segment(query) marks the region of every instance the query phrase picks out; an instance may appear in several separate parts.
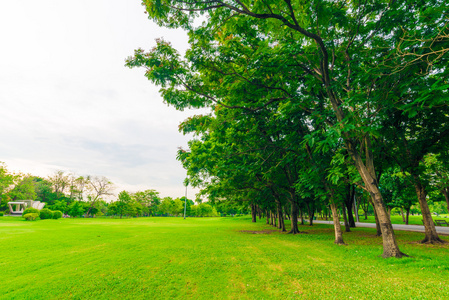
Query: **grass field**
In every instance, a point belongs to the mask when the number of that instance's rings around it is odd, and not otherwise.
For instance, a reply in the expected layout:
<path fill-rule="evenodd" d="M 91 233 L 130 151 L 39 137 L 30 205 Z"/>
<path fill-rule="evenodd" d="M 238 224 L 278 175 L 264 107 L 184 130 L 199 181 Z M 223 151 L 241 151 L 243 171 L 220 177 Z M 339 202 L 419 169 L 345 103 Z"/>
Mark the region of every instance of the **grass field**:
<path fill-rule="evenodd" d="M 25 222 L 22 218 L 0 217 L 0 299 L 7 299 L 208 299 L 449 299 L 449 246 L 422 245 L 416 243 L 424 235 L 410 232 L 396 232 L 401 250 L 412 257 L 400 259 L 381 259 L 381 239 L 374 235 L 374 229 L 358 228 L 343 236 L 348 246 L 337 246 L 333 244 L 333 228 L 328 225 L 301 226 L 301 230 L 308 233 L 292 236 L 275 231 L 270 234 L 253 234 L 273 229 L 262 220 L 255 224 L 247 218 L 148 218 L 126 219 L 66 219 Z"/>

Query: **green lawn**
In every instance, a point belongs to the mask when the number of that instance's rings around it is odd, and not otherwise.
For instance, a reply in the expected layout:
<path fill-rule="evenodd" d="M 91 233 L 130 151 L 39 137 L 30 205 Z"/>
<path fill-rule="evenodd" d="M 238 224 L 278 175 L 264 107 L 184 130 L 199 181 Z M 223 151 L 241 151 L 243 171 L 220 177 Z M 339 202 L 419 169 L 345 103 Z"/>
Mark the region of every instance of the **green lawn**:
<path fill-rule="evenodd" d="M 247 218 L 149 218 L 127 219 L 66 219 L 25 222 L 22 218 L 0 217 L 0 266 L 1 270 L 0 291 L 1 299 L 205 299 L 351 299 L 449 299 L 449 246 L 420 245 L 415 242 L 422 239 L 422 234 L 398 231 L 397 236 L 401 250 L 413 257 L 400 259 L 381 259 L 381 239 L 376 237 L 374 229 L 358 228 L 343 236 L 349 246 L 337 246 L 333 244 L 333 229 L 330 225 L 300 226 L 307 233 L 293 236 L 276 232 L 269 234 L 255 234 L 241 230 L 258 231 L 274 229 L 261 220 L 254 224 Z"/>

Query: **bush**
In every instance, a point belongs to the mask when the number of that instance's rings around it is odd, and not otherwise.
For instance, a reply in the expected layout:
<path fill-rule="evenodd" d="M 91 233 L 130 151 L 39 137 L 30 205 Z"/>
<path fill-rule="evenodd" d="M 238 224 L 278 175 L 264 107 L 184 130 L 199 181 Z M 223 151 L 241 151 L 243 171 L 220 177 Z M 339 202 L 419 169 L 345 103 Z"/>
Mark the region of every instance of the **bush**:
<path fill-rule="evenodd" d="M 53 219 L 58 219 L 62 217 L 63 213 L 61 211 L 57 210 L 55 211 L 53 211 Z"/>
<path fill-rule="evenodd" d="M 28 221 L 34 221 L 39 218 L 39 217 L 38 213 L 29 213 L 22 216 Z"/>
<path fill-rule="evenodd" d="M 45 208 L 41 210 L 39 214 L 40 219 L 52 219 L 53 217 L 53 213 L 50 209 L 46 208 Z"/>
<path fill-rule="evenodd" d="M 4 216 L 4 212 L 0 212 L 0 216 Z"/>
<path fill-rule="evenodd" d="M 23 218 L 26 214 L 34 213 L 39 214 L 39 210 L 35 208 L 31 207 L 28 207 L 30 208 L 26 208 L 23 212 L 22 214 Z"/>

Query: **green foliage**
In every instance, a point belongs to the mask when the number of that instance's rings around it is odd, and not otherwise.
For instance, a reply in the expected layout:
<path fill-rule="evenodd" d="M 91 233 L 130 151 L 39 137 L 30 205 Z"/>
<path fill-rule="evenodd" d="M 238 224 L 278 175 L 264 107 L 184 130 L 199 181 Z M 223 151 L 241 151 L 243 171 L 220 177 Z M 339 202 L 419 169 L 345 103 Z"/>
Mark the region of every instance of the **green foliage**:
<path fill-rule="evenodd" d="M 50 209 L 46 208 L 42 208 L 44 209 L 40 210 L 39 215 L 40 219 L 52 219 L 53 217 L 53 213 Z"/>
<path fill-rule="evenodd" d="M 199 203 L 201 204 L 191 206 L 191 211 L 190 215 L 192 216 L 199 217 L 215 217 L 219 216 L 219 215 L 216 209 L 209 204 L 207 203 Z"/>
<path fill-rule="evenodd" d="M 184 208 L 184 202 L 179 199 L 173 199 L 170 197 L 164 197 L 161 202 L 161 203 L 158 207 L 159 213 L 164 215 L 168 215 L 175 216 L 182 215 Z"/>
<path fill-rule="evenodd" d="M 201 196 L 208 197 L 211 202 L 220 201 L 239 202 L 273 212 L 297 205 L 310 215 L 331 203 L 344 202 L 350 208 L 354 184 L 369 192 L 382 223 L 390 224 L 382 200 L 390 207 L 401 207 L 411 212 L 413 205 L 410 195 L 413 185 L 421 196 L 422 212 L 427 213 L 426 190 L 432 182 L 421 162 L 426 154 L 443 152 L 449 144 L 448 118 L 449 112 L 447 87 L 449 83 L 447 52 L 449 48 L 448 2 L 440 1 L 349 1 L 339 4 L 334 1 L 191 1 L 145 0 L 143 4 L 150 18 L 160 25 L 172 28 L 180 27 L 188 30 L 190 47 L 183 57 L 168 41 L 159 40 L 149 53 L 139 48 L 126 62 L 127 67 L 145 67 L 145 77 L 159 86 L 164 101 L 179 110 L 191 107 L 209 107 L 209 115 L 191 117 L 180 125 L 180 132 L 194 134 L 196 139 L 189 141 L 189 149 L 179 149 L 178 158 L 186 169 L 190 185 L 201 188 Z M 392 230 L 382 234 L 388 253 L 397 253 Z M 173 202 L 167 201 L 158 206 L 162 213 L 175 215 Z M 192 214 L 202 215 L 202 209 L 199 205 L 190 207 Z M 405 179 L 395 175 L 399 171 L 412 175 Z M 370 210 L 367 197 L 362 204 L 364 210 Z M 440 190 L 444 194 L 449 205 L 449 190 Z"/>
<path fill-rule="evenodd" d="M 10 197 L 7 193 L 7 192 L 11 187 L 14 183 L 17 177 L 18 176 L 11 173 L 7 170 L 6 165 L 2 162 L 0 162 L 0 210 L 6 210 L 7 208 L 7 202 L 10 201 Z"/>
<path fill-rule="evenodd" d="M 72 217 L 82 217 L 85 211 L 83 203 L 79 201 L 74 201 L 73 203 L 69 205 L 68 210 L 68 215 Z"/>
<path fill-rule="evenodd" d="M 51 182 L 43 178 L 39 177 L 33 177 L 33 181 L 35 182 L 36 200 L 39 201 L 47 203 L 47 206 L 51 207 L 50 206 L 63 197 L 66 197 L 63 195 L 59 195 L 53 191 L 53 186 Z"/>
<path fill-rule="evenodd" d="M 22 216 L 26 219 L 24 220 L 30 221 L 34 221 L 38 219 L 39 218 L 39 214 L 37 213 L 28 213 Z"/>
<path fill-rule="evenodd" d="M 61 211 L 57 210 L 52 212 L 53 213 L 52 218 L 55 219 L 60 219 L 63 215 L 63 213 Z"/>
<path fill-rule="evenodd" d="M 55 200 L 53 205 L 51 205 L 51 209 L 54 210 L 58 210 L 63 212 L 64 213 L 68 213 L 68 207 L 67 203 L 63 200 Z"/>
<path fill-rule="evenodd" d="M 0 216 L 4 216 L 4 212 L 1 212 L 0 210 Z"/>
<path fill-rule="evenodd" d="M 141 212 L 145 215 L 153 215 L 156 213 L 158 205 L 159 205 L 161 200 L 158 192 L 152 189 L 148 190 L 142 191 L 139 191 L 131 195 L 132 197 L 136 202 L 140 204 L 141 208 Z"/>
<path fill-rule="evenodd" d="M 34 178 L 32 176 L 28 175 L 27 176 L 23 176 L 15 185 L 14 187 L 9 193 L 10 198 L 14 200 L 35 200 L 37 196 L 36 195 Z"/>
<path fill-rule="evenodd" d="M 22 212 L 22 216 L 26 215 L 24 214 L 35 213 L 39 214 L 39 210 L 35 208 L 31 207 L 28 208 L 27 208 Z"/>

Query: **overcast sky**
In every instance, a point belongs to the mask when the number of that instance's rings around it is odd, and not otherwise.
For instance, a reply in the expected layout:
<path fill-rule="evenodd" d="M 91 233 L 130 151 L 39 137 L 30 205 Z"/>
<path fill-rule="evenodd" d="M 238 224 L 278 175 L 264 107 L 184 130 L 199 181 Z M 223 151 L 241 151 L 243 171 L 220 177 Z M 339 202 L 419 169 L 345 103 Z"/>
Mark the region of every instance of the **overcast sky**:
<path fill-rule="evenodd" d="M 185 171 L 176 159 L 177 146 L 186 147 L 190 137 L 178 133 L 178 124 L 196 111 L 179 112 L 163 103 L 157 88 L 145 78 L 143 69 L 129 69 L 124 66 L 126 57 L 132 55 L 134 50 L 140 47 L 147 50 L 154 46 L 156 38 L 163 37 L 183 53 L 188 45 L 186 32 L 160 28 L 147 18 L 140 0 L 79 0 L 75 1 L 59 0 L 16 0 L 10 1 L 0 1 L 0 38 L 0 161 L 4 161 L 10 171 L 28 173 L 45 177 L 60 169 L 80 175 L 94 175 L 105 176 L 117 185 L 116 194 L 122 190 L 134 191 L 146 189 L 156 189 L 162 196 L 181 197 L 186 192 L 182 184 L 185 177 Z M 189 189 L 189 198 L 193 197 L 194 190 Z"/>

